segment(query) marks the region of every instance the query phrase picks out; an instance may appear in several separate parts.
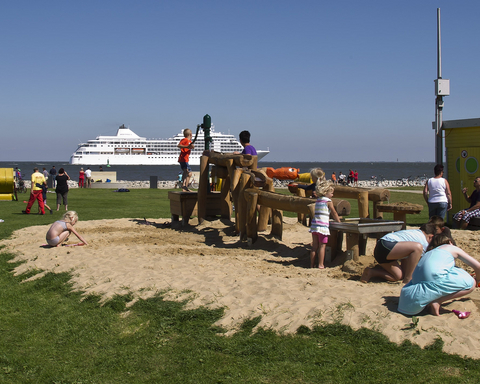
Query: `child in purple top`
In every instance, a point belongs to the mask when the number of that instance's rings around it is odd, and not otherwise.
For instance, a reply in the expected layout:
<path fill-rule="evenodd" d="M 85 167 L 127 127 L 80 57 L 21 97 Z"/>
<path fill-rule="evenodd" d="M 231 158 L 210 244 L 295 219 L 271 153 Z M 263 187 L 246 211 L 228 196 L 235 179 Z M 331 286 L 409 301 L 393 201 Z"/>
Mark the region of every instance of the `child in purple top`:
<path fill-rule="evenodd" d="M 241 144 L 244 148 L 241 154 L 245 154 L 257 156 L 257 154 L 256 150 L 250 143 L 250 136 L 251 136 L 249 131 L 242 131 L 239 135 L 240 142 Z"/>

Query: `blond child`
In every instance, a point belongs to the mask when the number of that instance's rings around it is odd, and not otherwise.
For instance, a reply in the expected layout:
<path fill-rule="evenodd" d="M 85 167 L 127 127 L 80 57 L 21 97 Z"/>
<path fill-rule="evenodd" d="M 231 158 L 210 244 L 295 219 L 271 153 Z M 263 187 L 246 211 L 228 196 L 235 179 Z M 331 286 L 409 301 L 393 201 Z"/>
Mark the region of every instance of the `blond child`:
<path fill-rule="evenodd" d="M 181 140 L 177 146 L 180 150 L 180 155 L 178 161 L 181 167 L 183 173 L 182 176 L 183 183 L 182 187 L 183 191 L 189 191 L 188 187 L 191 175 L 192 175 L 190 166 L 189 165 L 189 156 L 191 152 L 191 149 L 194 149 L 194 145 L 192 143 L 192 133 L 190 129 L 185 129 L 183 132 L 185 138 Z"/>
<path fill-rule="evenodd" d="M 336 222 L 340 222 L 340 219 L 334 207 L 331 199 L 334 193 L 334 188 L 330 181 L 318 179 L 315 190 L 317 197 L 315 205 L 315 215 L 311 222 L 310 233 L 312 233 L 312 248 L 310 254 L 310 261 L 311 268 L 314 268 L 318 253 L 318 268 L 323 269 L 324 267 L 324 263 L 326 244 L 328 241 L 328 236 L 330 235 L 329 226 L 330 214 Z"/>
<path fill-rule="evenodd" d="M 315 194 L 315 190 L 317 183 L 317 182 L 321 182 L 325 181 L 325 173 L 322 169 L 318 167 L 316 168 L 311 169 L 310 173 L 310 177 L 313 183 L 308 185 L 304 184 L 292 183 L 290 184 L 291 186 L 300 188 L 305 190 L 306 191 L 312 191 L 312 197 L 316 197 Z"/>
<path fill-rule="evenodd" d="M 48 244 L 53 247 L 57 247 L 58 246 L 69 237 L 70 233 L 74 233 L 76 236 L 83 244 L 88 245 L 86 241 L 73 227 L 78 220 L 78 214 L 74 211 L 67 211 L 63 216 L 62 220 L 55 221 L 51 226 L 46 235 L 46 240 Z"/>

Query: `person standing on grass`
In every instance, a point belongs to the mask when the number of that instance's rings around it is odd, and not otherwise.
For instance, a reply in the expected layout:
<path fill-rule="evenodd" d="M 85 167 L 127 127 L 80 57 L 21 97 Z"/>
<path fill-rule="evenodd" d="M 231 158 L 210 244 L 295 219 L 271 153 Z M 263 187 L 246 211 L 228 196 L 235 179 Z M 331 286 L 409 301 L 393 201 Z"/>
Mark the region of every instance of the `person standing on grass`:
<path fill-rule="evenodd" d="M 68 211 L 68 190 L 69 192 L 68 181 L 70 179 L 69 175 L 64 171 L 64 168 L 60 168 L 59 171 L 58 175 L 56 177 L 57 185 L 56 189 L 57 199 L 57 211 L 59 211 L 62 200 L 63 198 L 63 203 L 65 207 L 65 210 Z"/>
<path fill-rule="evenodd" d="M 26 209 L 21 213 L 29 214 L 31 210 L 32 205 L 34 204 L 35 200 L 38 200 L 38 203 L 41 214 L 43 215 L 45 214 L 43 198 L 42 193 L 42 188 L 37 186 L 37 183 L 41 185 L 46 184 L 45 176 L 41 173 L 40 173 L 37 167 L 34 167 L 34 172 L 31 176 L 31 192 L 29 200 Z"/>
<path fill-rule="evenodd" d="M 183 131 L 184 137 L 177 146 L 180 150 L 180 155 L 178 161 L 181 167 L 182 173 L 182 191 L 190 191 L 188 188 L 189 182 L 192 175 L 191 169 L 189 165 L 189 156 L 193 148 L 194 150 L 194 146 L 192 143 L 192 133 L 190 129 L 186 129 Z"/>
<path fill-rule="evenodd" d="M 434 166 L 434 173 L 435 177 L 429 179 L 425 185 L 423 191 L 423 195 L 429 209 L 429 219 L 433 216 L 438 216 L 445 220 L 446 212 L 452 208 L 452 197 L 448 181 L 443 177 L 444 171 L 444 167 L 441 163 Z"/>
<path fill-rule="evenodd" d="M 84 175 L 86 179 L 86 184 L 85 188 L 91 188 L 91 182 L 92 176 L 90 168 L 88 167 L 86 171 L 85 170 Z"/>
<path fill-rule="evenodd" d="M 457 227 L 461 229 L 466 229 L 471 218 L 475 218 L 480 217 L 480 177 L 477 177 L 474 181 L 474 185 L 475 189 L 469 197 L 467 194 L 467 188 L 463 188 L 462 193 L 466 200 L 470 203 L 470 207 L 461 211 L 457 212 L 453 217 L 454 222 L 455 222 Z"/>
<path fill-rule="evenodd" d="M 336 222 L 340 222 L 340 219 L 334 207 L 331 199 L 334 193 L 334 186 L 328 181 L 319 179 L 317 182 L 315 192 L 318 198 L 315 204 L 315 215 L 312 220 L 310 230 L 311 235 L 312 233 L 312 248 L 310 254 L 310 267 L 314 269 L 317 257 L 318 254 L 318 269 L 324 269 L 324 263 L 326 244 L 328 241 L 328 236 L 330 235 L 329 226 L 330 214 Z"/>
<path fill-rule="evenodd" d="M 57 172 L 55 166 L 53 165 L 49 172 L 50 176 L 52 180 L 52 187 L 55 188 L 56 186 L 56 182 L 55 178 L 57 174 Z"/>
<path fill-rule="evenodd" d="M 85 173 L 83 168 L 81 168 L 79 172 L 79 182 L 78 184 L 79 188 L 85 188 Z"/>
<path fill-rule="evenodd" d="M 44 205 L 44 207 L 48 209 L 50 212 L 50 214 L 53 214 L 53 212 L 51 208 L 47 205 L 47 194 L 48 188 L 46 183 L 44 184 L 37 184 L 37 188 L 38 187 L 42 188 L 42 194 Z M 39 209 L 39 214 L 41 213 Z"/>
<path fill-rule="evenodd" d="M 372 277 L 377 277 L 392 282 L 398 281 L 403 279 L 403 283 L 408 283 L 412 278 L 412 274 L 420 259 L 427 248 L 432 238 L 437 232 L 436 224 L 428 223 L 423 225 L 418 229 L 404 230 L 387 234 L 378 240 L 374 250 L 374 258 L 379 264 L 372 268 L 366 267 L 362 275 L 360 281 L 366 284 Z"/>
<path fill-rule="evenodd" d="M 334 185 L 337 185 L 338 184 L 336 176 L 336 174 L 337 173 L 333 172 L 332 171 L 331 180 Z"/>

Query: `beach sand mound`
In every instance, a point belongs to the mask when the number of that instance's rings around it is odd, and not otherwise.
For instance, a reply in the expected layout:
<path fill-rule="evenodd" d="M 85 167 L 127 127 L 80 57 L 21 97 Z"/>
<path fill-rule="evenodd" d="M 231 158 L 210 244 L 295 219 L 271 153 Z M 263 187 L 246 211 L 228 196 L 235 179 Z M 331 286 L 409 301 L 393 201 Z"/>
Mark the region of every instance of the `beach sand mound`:
<path fill-rule="evenodd" d="M 367 256 L 362 256 L 359 262 L 349 261 L 342 265 L 330 265 L 325 270 L 309 269 L 308 245 L 312 239 L 308 229 L 290 218 L 285 218 L 283 241 L 272 238 L 266 233 L 260 235 L 258 241 L 250 247 L 239 241 L 230 222 L 217 220 L 196 225 L 195 218 L 185 230 L 176 225 L 171 226 L 163 219 L 127 219 L 80 222 L 75 227 L 89 241 L 89 246 L 47 248 L 43 246 L 48 226 L 35 226 L 16 231 L 12 238 L 0 242 L 6 249 L 16 255 L 14 261 L 25 261 L 14 270 L 17 275 L 33 269 L 44 271 L 32 278 L 39 278 L 46 272 L 71 272 L 75 289 L 108 298 L 118 294 L 133 293 L 137 300 L 166 292 L 166 299 L 175 300 L 191 299 L 186 308 L 201 306 L 225 308 L 225 316 L 216 323 L 226 328 L 231 335 L 245 319 L 262 316 L 259 327 L 271 328 L 281 333 L 295 332 L 301 325 L 309 326 L 338 321 L 355 329 L 366 327 L 383 333 L 392 341 L 398 343 L 408 339 L 422 347 L 430 344 L 439 336 L 445 343 L 444 348 L 446 352 L 480 359 L 480 293 L 476 291 L 468 297 L 448 303 L 443 307 L 449 311 L 453 309 L 473 312 L 468 319 L 460 320 L 452 312 L 436 317 L 422 312 L 416 329 L 410 329 L 411 319 L 397 312 L 398 299 L 402 284 L 382 282 L 360 283 L 359 276 L 364 267 L 375 263 L 372 256 L 375 239 L 367 239 Z M 475 258 L 480 241 L 476 233 L 468 231 L 452 231 L 458 245 Z M 77 243 L 74 234 L 68 243 Z M 337 258 L 337 263 L 346 259 L 344 255 Z"/>

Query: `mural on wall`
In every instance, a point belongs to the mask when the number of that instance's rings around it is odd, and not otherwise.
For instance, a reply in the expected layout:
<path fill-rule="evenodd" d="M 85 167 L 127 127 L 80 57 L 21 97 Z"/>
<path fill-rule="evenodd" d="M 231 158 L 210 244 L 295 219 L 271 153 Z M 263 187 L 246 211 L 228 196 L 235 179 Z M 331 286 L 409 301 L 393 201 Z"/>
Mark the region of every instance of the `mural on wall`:
<path fill-rule="evenodd" d="M 465 199 L 462 193 L 462 188 L 466 188 L 469 196 L 474 190 L 473 182 L 479 173 L 480 163 L 479 161 L 480 157 L 480 147 L 468 147 L 466 148 L 453 148 L 449 149 L 449 152 L 457 152 L 455 163 L 455 169 L 453 173 L 451 169 L 449 169 L 449 181 L 451 189 L 453 201 L 453 209 L 448 214 L 450 219 L 452 214 L 468 206 L 469 204 Z"/>

